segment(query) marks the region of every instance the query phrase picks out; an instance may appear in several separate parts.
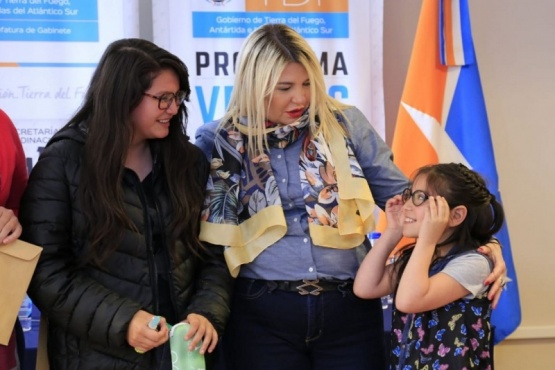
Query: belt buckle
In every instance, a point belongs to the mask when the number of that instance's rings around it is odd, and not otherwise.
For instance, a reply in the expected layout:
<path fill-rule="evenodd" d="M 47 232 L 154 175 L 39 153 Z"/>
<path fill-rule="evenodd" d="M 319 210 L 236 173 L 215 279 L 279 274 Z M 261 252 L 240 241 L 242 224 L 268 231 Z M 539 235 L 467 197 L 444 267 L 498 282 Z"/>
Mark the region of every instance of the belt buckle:
<path fill-rule="evenodd" d="M 318 296 L 323 289 L 322 287 L 318 285 L 320 279 L 312 280 L 303 279 L 302 282 L 305 284 L 302 284 L 296 287 L 296 288 L 299 292 L 300 295 L 313 295 Z M 306 288 L 311 288 L 308 290 L 304 288 Z"/>

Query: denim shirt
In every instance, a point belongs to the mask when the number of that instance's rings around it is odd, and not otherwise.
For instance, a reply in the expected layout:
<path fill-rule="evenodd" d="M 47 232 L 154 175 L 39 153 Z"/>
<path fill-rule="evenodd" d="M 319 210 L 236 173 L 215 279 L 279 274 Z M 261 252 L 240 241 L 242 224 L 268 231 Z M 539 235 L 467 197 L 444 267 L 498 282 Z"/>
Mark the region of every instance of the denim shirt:
<path fill-rule="evenodd" d="M 241 267 L 239 277 L 268 280 L 338 279 L 342 280 L 354 279 L 361 261 L 367 251 L 364 245 L 352 249 L 342 250 L 314 245 L 311 241 L 308 225 L 308 217 L 301 187 L 299 164 L 300 153 L 303 140 L 302 137 L 283 149 L 272 148 L 269 153 L 271 164 L 278 186 L 287 225 L 287 233 L 283 238 L 263 251 L 254 261 Z M 349 121 L 346 126 L 355 155 L 362 168 L 376 203 L 382 209 L 388 199 L 401 192 L 408 184 L 408 180 L 393 163 L 391 151 L 359 109 L 352 107 L 344 111 Z M 219 121 L 214 121 L 201 126 L 197 131 L 195 144 L 203 150 L 209 160 L 211 159 L 215 133 Z"/>

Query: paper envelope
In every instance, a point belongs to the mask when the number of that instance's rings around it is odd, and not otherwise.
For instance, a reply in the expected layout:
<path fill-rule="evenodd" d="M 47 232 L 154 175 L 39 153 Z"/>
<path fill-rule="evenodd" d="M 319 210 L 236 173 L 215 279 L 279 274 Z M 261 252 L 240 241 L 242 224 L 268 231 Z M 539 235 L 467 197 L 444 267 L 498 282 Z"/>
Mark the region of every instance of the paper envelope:
<path fill-rule="evenodd" d="M 0 344 L 7 345 L 17 317 L 20 306 L 28 287 L 35 268 L 37 264 L 42 248 L 20 240 L 17 240 L 9 244 L 0 246 Z"/>

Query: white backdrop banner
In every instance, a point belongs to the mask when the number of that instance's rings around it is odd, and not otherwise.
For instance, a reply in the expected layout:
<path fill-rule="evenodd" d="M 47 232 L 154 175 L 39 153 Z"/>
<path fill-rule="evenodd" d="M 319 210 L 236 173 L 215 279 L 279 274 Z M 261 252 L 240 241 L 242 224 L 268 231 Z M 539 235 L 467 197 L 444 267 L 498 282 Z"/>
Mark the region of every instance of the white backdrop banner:
<path fill-rule="evenodd" d="M 384 108 L 382 74 L 383 0 L 197 0 L 193 1 L 173 0 L 157 0 L 152 2 L 154 42 L 175 53 L 187 64 L 191 78 L 192 93 L 191 102 L 188 106 L 190 114 L 187 132 L 192 137 L 197 128 L 204 123 L 221 118 L 229 101 L 233 85 L 236 58 L 244 38 L 255 28 L 267 23 L 284 23 L 294 28 L 309 41 L 321 63 L 330 95 L 346 103 L 355 105 L 362 110 L 380 134 L 385 138 Z"/>
<path fill-rule="evenodd" d="M 183 58 L 189 68 L 192 88 L 188 132 L 192 137 L 198 127 L 204 123 L 222 117 L 232 91 L 236 57 L 243 40 L 254 28 L 269 22 L 285 23 L 297 29 L 311 44 L 321 62 L 329 94 L 346 103 L 356 105 L 363 111 L 380 134 L 385 137 L 382 71 L 383 0 L 152 0 L 152 19 L 141 19 L 143 25 L 139 22 L 139 0 L 0 0 L 0 106 L 14 121 L 27 155 L 29 169 L 35 163 L 42 148 L 59 128 L 64 125 L 81 104 L 92 73 L 102 53 L 110 42 L 123 37 L 139 37 L 139 27 L 153 27 L 154 42 Z"/>
<path fill-rule="evenodd" d="M 14 121 L 25 151 L 29 168 L 36 162 L 40 151 L 56 131 L 64 125 L 81 104 L 92 73 L 100 57 L 108 44 L 116 39 L 127 37 L 137 37 L 139 33 L 138 10 L 138 0 L 0 0 L 0 106 Z"/>

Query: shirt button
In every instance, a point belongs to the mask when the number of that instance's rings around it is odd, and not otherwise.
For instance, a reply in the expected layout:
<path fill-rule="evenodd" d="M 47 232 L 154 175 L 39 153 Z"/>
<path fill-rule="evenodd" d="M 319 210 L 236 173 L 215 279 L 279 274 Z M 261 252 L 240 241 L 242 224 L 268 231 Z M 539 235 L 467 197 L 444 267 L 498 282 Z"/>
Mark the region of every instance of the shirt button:
<path fill-rule="evenodd" d="M 312 268 L 311 266 L 308 270 L 309 272 L 313 272 L 314 270 L 313 266 Z"/>
<path fill-rule="evenodd" d="M 289 205 L 288 203 L 289 207 L 293 208 L 291 207 L 293 207 L 293 203 L 289 203 Z"/>
<path fill-rule="evenodd" d="M 308 241 L 307 237 L 306 239 L 305 237 L 303 240 L 304 243 L 307 243 Z"/>
<path fill-rule="evenodd" d="M 286 180 L 284 177 L 281 181 L 282 181 L 283 184 L 284 182 L 285 184 Z"/>
<path fill-rule="evenodd" d="M 276 156 L 278 157 L 276 158 L 281 159 L 282 155 L 280 154 Z"/>
<path fill-rule="evenodd" d="M 295 222 L 299 221 L 297 220 L 299 219 L 295 217 L 293 220 Z"/>

